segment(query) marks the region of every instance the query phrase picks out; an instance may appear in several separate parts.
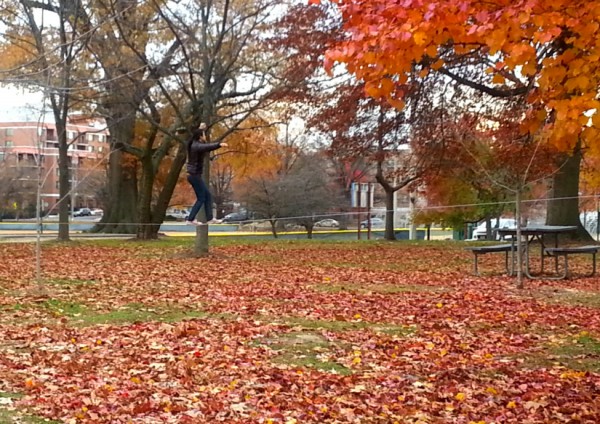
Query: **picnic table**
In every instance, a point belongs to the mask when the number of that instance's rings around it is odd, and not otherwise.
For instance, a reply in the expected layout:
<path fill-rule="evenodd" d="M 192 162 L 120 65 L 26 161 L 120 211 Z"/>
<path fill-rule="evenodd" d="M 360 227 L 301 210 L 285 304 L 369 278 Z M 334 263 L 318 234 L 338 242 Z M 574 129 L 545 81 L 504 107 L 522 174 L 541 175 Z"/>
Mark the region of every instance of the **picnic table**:
<path fill-rule="evenodd" d="M 568 255 L 587 253 L 593 254 L 594 270 L 595 273 L 595 254 L 600 246 L 559 247 L 559 235 L 577 231 L 577 226 L 560 226 L 536 225 L 531 226 L 520 227 L 521 236 L 525 238 L 523 245 L 525 248 L 524 254 L 525 262 L 525 268 L 524 273 L 529 278 L 535 278 L 530 269 L 530 245 L 535 241 L 540 242 L 540 253 L 541 263 L 539 275 L 544 274 L 544 263 L 546 258 L 553 257 L 555 261 L 555 270 L 558 275 L 558 260 L 559 256 L 564 258 L 564 273 L 553 278 L 558 279 L 567 278 L 568 274 Z M 513 244 L 517 241 L 517 227 L 512 228 L 504 228 L 498 229 L 498 234 L 502 237 L 510 236 Z M 547 245 L 550 238 L 551 246 Z"/>

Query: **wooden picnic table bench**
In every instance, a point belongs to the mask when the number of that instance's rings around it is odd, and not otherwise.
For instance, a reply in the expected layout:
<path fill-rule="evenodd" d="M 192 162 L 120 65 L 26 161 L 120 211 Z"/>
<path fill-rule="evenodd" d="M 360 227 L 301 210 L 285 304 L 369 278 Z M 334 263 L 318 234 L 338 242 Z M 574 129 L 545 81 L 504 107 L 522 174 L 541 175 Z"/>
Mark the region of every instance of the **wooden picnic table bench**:
<path fill-rule="evenodd" d="M 508 275 L 512 275 L 514 266 L 514 261 L 511 256 L 511 266 L 509 269 L 509 251 L 514 255 L 516 248 L 515 244 L 509 243 L 507 244 L 488 245 L 480 246 L 471 246 L 464 248 L 473 252 L 474 256 L 474 274 L 479 276 L 478 265 L 478 256 L 490 253 L 505 253 L 505 267 Z"/>
<path fill-rule="evenodd" d="M 563 279 L 568 278 L 569 271 L 568 268 L 568 255 L 585 254 L 590 254 L 592 257 L 592 272 L 584 277 L 590 277 L 596 274 L 596 254 L 600 249 L 600 245 L 590 245 L 586 246 L 557 247 L 545 248 L 545 253 L 550 256 L 559 257 L 564 257 L 564 268 L 563 272 L 552 279 Z M 557 265 L 557 275 L 558 273 L 558 263 Z"/>

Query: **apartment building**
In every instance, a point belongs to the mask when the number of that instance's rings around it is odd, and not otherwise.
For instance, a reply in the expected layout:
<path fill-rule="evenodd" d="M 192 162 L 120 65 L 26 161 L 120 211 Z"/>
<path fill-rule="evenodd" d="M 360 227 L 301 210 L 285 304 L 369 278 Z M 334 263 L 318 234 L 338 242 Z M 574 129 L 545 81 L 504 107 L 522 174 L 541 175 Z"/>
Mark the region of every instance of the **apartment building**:
<path fill-rule="evenodd" d="M 0 172 L 12 172 L 18 180 L 32 182 L 25 185 L 30 190 L 36 190 L 38 179 L 42 181 L 42 209 L 46 211 L 55 210 L 59 197 L 58 137 L 56 126 L 52 123 L 24 122 L 0 122 Z M 69 144 L 70 179 L 74 188 L 72 196 L 68 201 L 75 207 L 100 207 L 97 192 L 105 182 L 106 158 L 109 152 L 108 138 L 109 134 L 104 124 L 89 120 L 71 120 L 67 127 L 67 137 Z M 14 207 L 24 208 L 32 205 L 18 205 L 14 202 Z M 32 196 L 27 196 L 28 203 L 31 203 Z"/>

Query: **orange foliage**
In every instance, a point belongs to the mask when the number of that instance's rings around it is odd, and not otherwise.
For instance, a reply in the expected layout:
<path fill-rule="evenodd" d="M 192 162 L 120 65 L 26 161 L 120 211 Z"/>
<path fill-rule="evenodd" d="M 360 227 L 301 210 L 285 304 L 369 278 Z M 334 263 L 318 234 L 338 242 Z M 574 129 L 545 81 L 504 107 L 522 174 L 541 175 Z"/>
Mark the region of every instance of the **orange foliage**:
<path fill-rule="evenodd" d="M 477 0 L 331 0 L 341 11 L 345 28 L 349 38 L 328 52 L 325 66 L 330 69 L 336 61 L 345 63 L 350 71 L 366 82 L 366 90 L 369 96 L 387 98 L 395 107 L 402 107 L 403 92 L 398 87 L 405 83 L 416 63 L 423 67 L 424 75 L 428 70 L 451 71 L 452 65 L 466 57 L 475 59 L 483 57 L 492 64 L 482 78 L 482 87 L 509 95 L 526 95 L 530 108 L 523 130 L 533 132 L 541 128 L 548 131 L 550 141 L 561 150 L 567 151 L 574 147 L 578 139 L 595 152 L 600 152 L 600 117 L 597 112 L 592 121 L 584 113 L 600 109 L 597 91 L 600 84 L 600 3 L 586 0 L 532 0 L 520 1 L 492 0 L 484 2 Z"/>

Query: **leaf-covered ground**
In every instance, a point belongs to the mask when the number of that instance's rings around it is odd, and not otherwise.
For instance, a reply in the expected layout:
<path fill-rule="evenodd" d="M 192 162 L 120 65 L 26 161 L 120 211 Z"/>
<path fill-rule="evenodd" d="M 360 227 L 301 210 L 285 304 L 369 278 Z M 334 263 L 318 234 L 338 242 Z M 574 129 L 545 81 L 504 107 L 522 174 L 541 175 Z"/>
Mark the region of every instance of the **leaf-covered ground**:
<path fill-rule="evenodd" d="M 526 290 L 515 290 L 513 280 L 501 275 L 502 255 L 485 255 L 483 267 L 489 271 L 484 277 L 471 276 L 471 254 L 455 243 L 304 242 L 274 242 L 216 246 L 210 258 L 195 259 L 186 254 L 192 240 L 150 243 L 116 242 L 43 245 L 43 285 L 35 284 L 33 245 L 0 245 L 0 422 L 146 423 L 600 423 L 600 277 L 556 282 L 528 281 Z M 577 258 L 573 269 L 584 272 L 589 264 Z"/>

